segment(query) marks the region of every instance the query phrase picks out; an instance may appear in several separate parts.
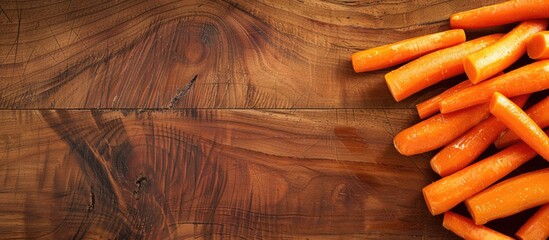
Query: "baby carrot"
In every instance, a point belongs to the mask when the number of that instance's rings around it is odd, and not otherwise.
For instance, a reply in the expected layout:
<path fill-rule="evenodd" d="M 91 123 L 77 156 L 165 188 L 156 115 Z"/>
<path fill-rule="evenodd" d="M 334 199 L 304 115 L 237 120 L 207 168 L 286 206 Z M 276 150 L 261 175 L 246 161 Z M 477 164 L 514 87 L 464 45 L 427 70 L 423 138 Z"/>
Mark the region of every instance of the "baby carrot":
<path fill-rule="evenodd" d="M 465 201 L 466 206 L 477 225 L 484 224 L 489 221 L 500 218 L 512 215 L 527 209 L 545 204 L 549 202 L 549 168 L 539 170 L 527 173 L 508 179 L 493 186 L 473 196 Z"/>
<path fill-rule="evenodd" d="M 389 67 L 412 60 L 428 53 L 464 42 L 466 39 L 464 31 L 461 29 L 454 29 L 442 32 L 421 36 L 404 40 L 394 43 L 373 48 L 357 52 L 352 55 L 352 65 L 356 73 L 357 72 L 363 72 L 377 70 Z"/>
<path fill-rule="evenodd" d="M 537 153 L 526 144 L 522 142 L 520 142 L 505 149 L 487 158 L 473 164 L 451 175 L 442 178 L 434 182 L 423 188 L 423 195 L 429 210 L 431 214 L 436 215 L 447 211 L 454 207 L 463 201 L 486 188 L 537 155 Z"/>
<path fill-rule="evenodd" d="M 506 126 L 495 117 L 491 116 L 484 120 L 451 143 L 447 145 L 432 158 L 430 162 L 432 169 L 438 174 L 443 177 L 456 172 L 465 167 L 473 161 L 496 140 L 502 131 L 506 129 Z M 529 96 L 529 94 L 513 98 L 513 100 L 518 106 L 523 106 L 526 102 Z"/>
<path fill-rule="evenodd" d="M 466 80 L 458 84 L 431 98 L 427 100 L 416 105 L 416 108 L 421 119 L 424 119 L 433 115 L 439 111 L 439 105 L 442 100 L 447 97 L 455 93 L 460 91 L 473 85 L 472 81 Z"/>
<path fill-rule="evenodd" d="M 462 90 L 442 100 L 440 104 L 440 112 L 447 113 L 472 106 L 490 101 L 494 92 L 499 92 L 508 97 L 512 97 L 531 93 L 547 89 L 549 88 L 549 60 L 542 60 L 527 65 L 512 71 Z"/>
<path fill-rule="evenodd" d="M 549 31 L 544 31 L 535 34 L 531 37 L 527 44 L 527 52 L 529 57 L 533 59 L 539 60 L 540 59 L 548 59 L 549 57 Z"/>
<path fill-rule="evenodd" d="M 416 105 L 416 107 L 418 114 L 421 119 L 424 119 L 433 115 L 439 111 L 440 106 L 440 102 L 444 99 L 464 89 L 474 85 L 471 81 L 465 80 L 449 88 L 443 92 L 435 96 Z M 501 72 L 495 76 L 497 76 L 504 74 Z"/>
<path fill-rule="evenodd" d="M 461 135 L 466 131 L 471 128 L 484 119 L 489 115 L 488 104 L 484 104 L 449 114 L 438 114 L 432 117 L 422 121 L 398 133 L 393 140 L 395 148 L 403 155 L 412 155 L 427 152 L 442 147 Z"/>
<path fill-rule="evenodd" d="M 546 18 L 549 18 L 549 4 L 547 4 L 546 0 L 513 0 L 509 1 L 505 1 L 501 3 L 487 6 L 462 12 L 455 13 L 450 16 L 450 26 L 453 28 L 463 28 L 467 29 L 491 27 L 527 20 Z"/>
<path fill-rule="evenodd" d="M 547 20 L 543 19 L 544 20 L 532 20 L 523 22 L 517 26 L 511 31 L 489 46 L 471 54 L 466 57 L 463 62 L 465 72 L 470 80 L 471 81 L 476 84 L 487 79 L 504 70 L 515 62 L 526 53 L 526 46 L 529 39 L 532 36 L 536 33 L 544 30 L 547 26 Z"/>
<path fill-rule="evenodd" d="M 513 238 L 507 236 L 494 230 L 482 225 L 477 225 L 470 219 L 455 213 L 451 212 L 445 212 L 443 220 L 443 227 L 451 231 L 457 235 L 464 239 L 473 240 L 482 240 L 486 239 L 497 240 L 512 240 Z"/>
<path fill-rule="evenodd" d="M 546 204 L 540 208 L 533 216 L 529 218 L 517 232 L 516 235 L 519 239 L 523 240 L 527 240 L 548 239 L 549 237 L 549 204 Z"/>
<path fill-rule="evenodd" d="M 496 92 L 493 96 L 490 103 L 490 112 L 514 132 L 527 144 L 544 158 L 549 161 L 549 138 L 537 124 L 519 107 L 500 93 Z"/>
<path fill-rule="evenodd" d="M 527 109 L 525 112 L 540 128 L 544 128 L 549 126 L 549 97 L 546 98 Z M 513 143 L 521 140 L 513 131 L 505 130 L 502 134 L 494 143 L 497 148 L 500 148 L 508 146 Z"/>
<path fill-rule="evenodd" d="M 493 34 L 462 43 L 457 45 L 433 52 L 408 63 L 386 74 L 385 79 L 391 93 L 396 101 L 400 101 L 413 94 L 445 79 L 456 76 L 464 72 L 463 63 L 463 59 L 468 55 L 485 47 L 494 42 L 502 36 L 502 34 Z"/>

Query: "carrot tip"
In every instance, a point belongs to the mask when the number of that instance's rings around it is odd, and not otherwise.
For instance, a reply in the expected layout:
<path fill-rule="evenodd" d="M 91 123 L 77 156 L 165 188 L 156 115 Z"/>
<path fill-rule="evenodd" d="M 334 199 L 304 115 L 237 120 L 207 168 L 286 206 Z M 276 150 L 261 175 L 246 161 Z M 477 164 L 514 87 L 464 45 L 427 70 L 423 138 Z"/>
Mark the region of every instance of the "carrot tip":
<path fill-rule="evenodd" d="M 422 190 L 422 191 L 424 198 L 426 204 L 429 211 L 433 216 L 437 215 L 439 214 L 435 213 L 430 200 L 428 196 L 427 190 L 426 190 L 429 185 L 425 187 Z"/>
<path fill-rule="evenodd" d="M 391 94 L 395 100 L 396 102 L 400 102 L 404 97 L 399 94 L 400 91 L 401 93 L 401 89 L 399 85 L 395 82 L 391 76 L 392 74 L 392 72 L 390 72 L 385 75 L 385 80 Z"/>
<path fill-rule="evenodd" d="M 465 205 L 473 220 L 476 225 L 481 225 L 486 223 L 486 221 L 481 221 L 476 215 L 476 211 L 473 211 L 471 204 L 470 205 L 469 199 L 468 199 L 464 201 Z"/>
<path fill-rule="evenodd" d="M 469 57 L 465 57 L 463 63 L 464 70 L 467 76 L 472 83 L 475 84 L 479 83 L 481 80 L 479 79 L 478 70 Z"/>
<path fill-rule="evenodd" d="M 394 138 L 393 142 L 394 148 L 402 155 L 409 156 L 413 154 L 410 154 L 405 150 L 406 146 L 401 146 L 398 139 L 398 135 Z M 403 147 L 405 148 L 402 148 Z"/>
<path fill-rule="evenodd" d="M 430 165 L 433 171 L 439 175 L 440 177 L 441 175 L 441 171 L 440 167 L 436 162 L 432 161 L 430 161 Z"/>
<path fill-rule="evenodd" d="M 530 39 L 527 45 L 527 52 L 528 56 L 532 59 L 541 59 L 545 57 L 547 57 L 548 41 L 547 43 L 546 35 L 543 34 L 545 33 L 539 33 L 534 35 L 530 38 Z"/>
<path fill-rule="evenodd" d="M 352 54 L 351 59 L 352 66 L 354 71 L 357 73 L 366 72 L 361 68 L 360 57 L 360 52 L 356 52 Z"/>

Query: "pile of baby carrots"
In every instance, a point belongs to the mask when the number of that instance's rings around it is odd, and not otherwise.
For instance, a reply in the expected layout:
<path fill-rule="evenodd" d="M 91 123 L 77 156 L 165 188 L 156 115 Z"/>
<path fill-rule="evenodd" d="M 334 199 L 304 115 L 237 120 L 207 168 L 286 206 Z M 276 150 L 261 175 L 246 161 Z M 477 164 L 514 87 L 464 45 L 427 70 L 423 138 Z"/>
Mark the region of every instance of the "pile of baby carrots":
<path fill-rule="evenodd" d="M 462 74 L 466 75 L 468 79 L 417 105 L 418 114 L 422 121 L 398 133 L 394 139 L 395 148 L 403 155 L 412 155 L 438 150 L 430 162 L 432 169 L 443 178 L 423 188 L 423 195 L 428 208 L 432 215 L 444 214 L 443 227 L 466 239 L 514 239 L 483 225 L 492 220 L 506 217 L 539 206 L 538 210 L 521 227 L 515 235 L 520 239 L 547 239 L 549 235 L 549 167 L 502 179 L 523 164 L 539 155 L 549 162 L 549 138 L 543 128 L 549 127 L 549 97 L 545 90 L 549 88 L 549 31 L 545 31 L 548 26 L 549 10 L 549 0 L 512 0 L 450 15 L 451 30 L 418 37 L 354 53 L 351 58 L 355 72 L 366 72 L 403 64 L 385 75 L 385 80 L 394 99 L 398 102 L 439 82 Z M 488 35 L 467 41 L 464 29 L 475 29 L 492 27 L 513 24 L 514 28 L 506 33 Z M 484 159 L 477 159 L 492 143 L 500 151 Z M 463 202 L 471 216 L 465 216 L 454 213 L 451 209 Z M 529 63 L 509 71 L 507 70 L 526 54 L 532 59 Z M 522 110 L 530 95 L 536 92 L 543 97 L 541 101 L 530 102 L 532 106 Z"/>

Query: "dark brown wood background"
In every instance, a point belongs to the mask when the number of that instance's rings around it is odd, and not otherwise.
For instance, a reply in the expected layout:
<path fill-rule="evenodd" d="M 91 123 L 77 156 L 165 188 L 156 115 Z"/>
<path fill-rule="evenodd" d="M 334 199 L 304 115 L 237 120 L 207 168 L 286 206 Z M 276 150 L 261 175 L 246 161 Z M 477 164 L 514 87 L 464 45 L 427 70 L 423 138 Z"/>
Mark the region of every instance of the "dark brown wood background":
<path fill-rule="evenodd" d="M 0 238 L 85 239 L 184 239 L 188 238 L 331 239 L 373 238 L 394 239 L 448 239 L 454 236 L 441 227 L 441 217 L 428 214 L 420 189 L 437 178 L 428 165 L 431 154 L 408 157 L 400 156 L 392 147 L 392 137 L 399 131 L 417 121 L 414 105 L 444 89 L 448 84 L 440 84 L 399 103 L 394 102 L 383 80 L 384 71 L 355 74 L 350 63 L 350 55 L 355 51 L 446 29 L 450 13 L 499 2 L 495 0 L 416 0 L 340 1 L 282 0 L 197 0 L 115 1 L 48 0 L 44 1 L 0 1 L 0 229 Z"/>

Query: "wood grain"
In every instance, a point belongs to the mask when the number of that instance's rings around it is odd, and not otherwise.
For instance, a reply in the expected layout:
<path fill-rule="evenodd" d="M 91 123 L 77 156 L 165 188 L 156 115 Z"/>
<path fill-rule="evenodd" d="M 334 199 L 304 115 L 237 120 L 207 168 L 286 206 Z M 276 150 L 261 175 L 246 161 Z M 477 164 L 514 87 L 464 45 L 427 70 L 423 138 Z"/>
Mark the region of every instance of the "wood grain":
<path fill-rule="evenodd" d="M 441 238 L 447 234 L 439 225 L 440 219 L 430 216 L 422 200 L 421 188 L 435 178 L 421 157 L 411 159 L 398 156 L 391 144 L 391 136 L 386 130 L 404 125 L 414 113 L 408 110 L 401 110 L 398 118 L 389 119 L 382 110 L 334 110 L 268 111 L 246 110 L 198 110 L 145 113 L 114 111 L 67 110 L 13 111 L 0 111 L 0 120 L 4 126 L 1 134 L 0 205 L 4 214 L 0 214 L 0 238 L 14 237 L 55 239 L 80 238 L 134 239 L 139 238 L 269 238 L 374 238 L 409 239 L 416 236 Z"/>
<path fill-rule="evenodd" d="M 411 37 L 448 29 L 449 14 L 497 2 L 502 0 L 416 0 L 341 1 L 289 0 L 212 0 L 94 1 L 76 0 L 0 1 L 0 200 L 0 238 L 55 239 L 387 239 L 454 239 L 453 235 L 441 227 L 441 217 L 430 217 L 421 195 L 421 188 L 437 178 L 427 163 L 432 154 L 404 157 L 394 150 L 392 139 L 395 134 L 418 120 L 413 108 L 416 103 L 439 92 L 462 77 L 438 84 L 399 103 L 395 103 L 382 78 L 388 70 L 357 74 L 352 71 L 350 56 L 353 52 Z M 516 219 L 497 221 L 491 226 L 510 235 L 527 213 Z"/>
<path fill-rule="evenodd" d="M 66 1 L 2 2 L 0 16 L 0 108 L 8 109 L 61 108 L 335 108 L 398 108 L 414 106 L 418 97 L 428 97 L 430 90 L 399 104 L 394 103 L 383 80 L 384 71 L 366 74 L 353 74 L 349 59 L 352 52 L 410 37 L 448 29 L 448 16 L 453 12 L 472 8 L 496 2 L 495 0 L 377 1 L 270 1 L 266 0 L 214 1 L 197 0 L 183 1 L 164 0 L 146 1 Z"/>

